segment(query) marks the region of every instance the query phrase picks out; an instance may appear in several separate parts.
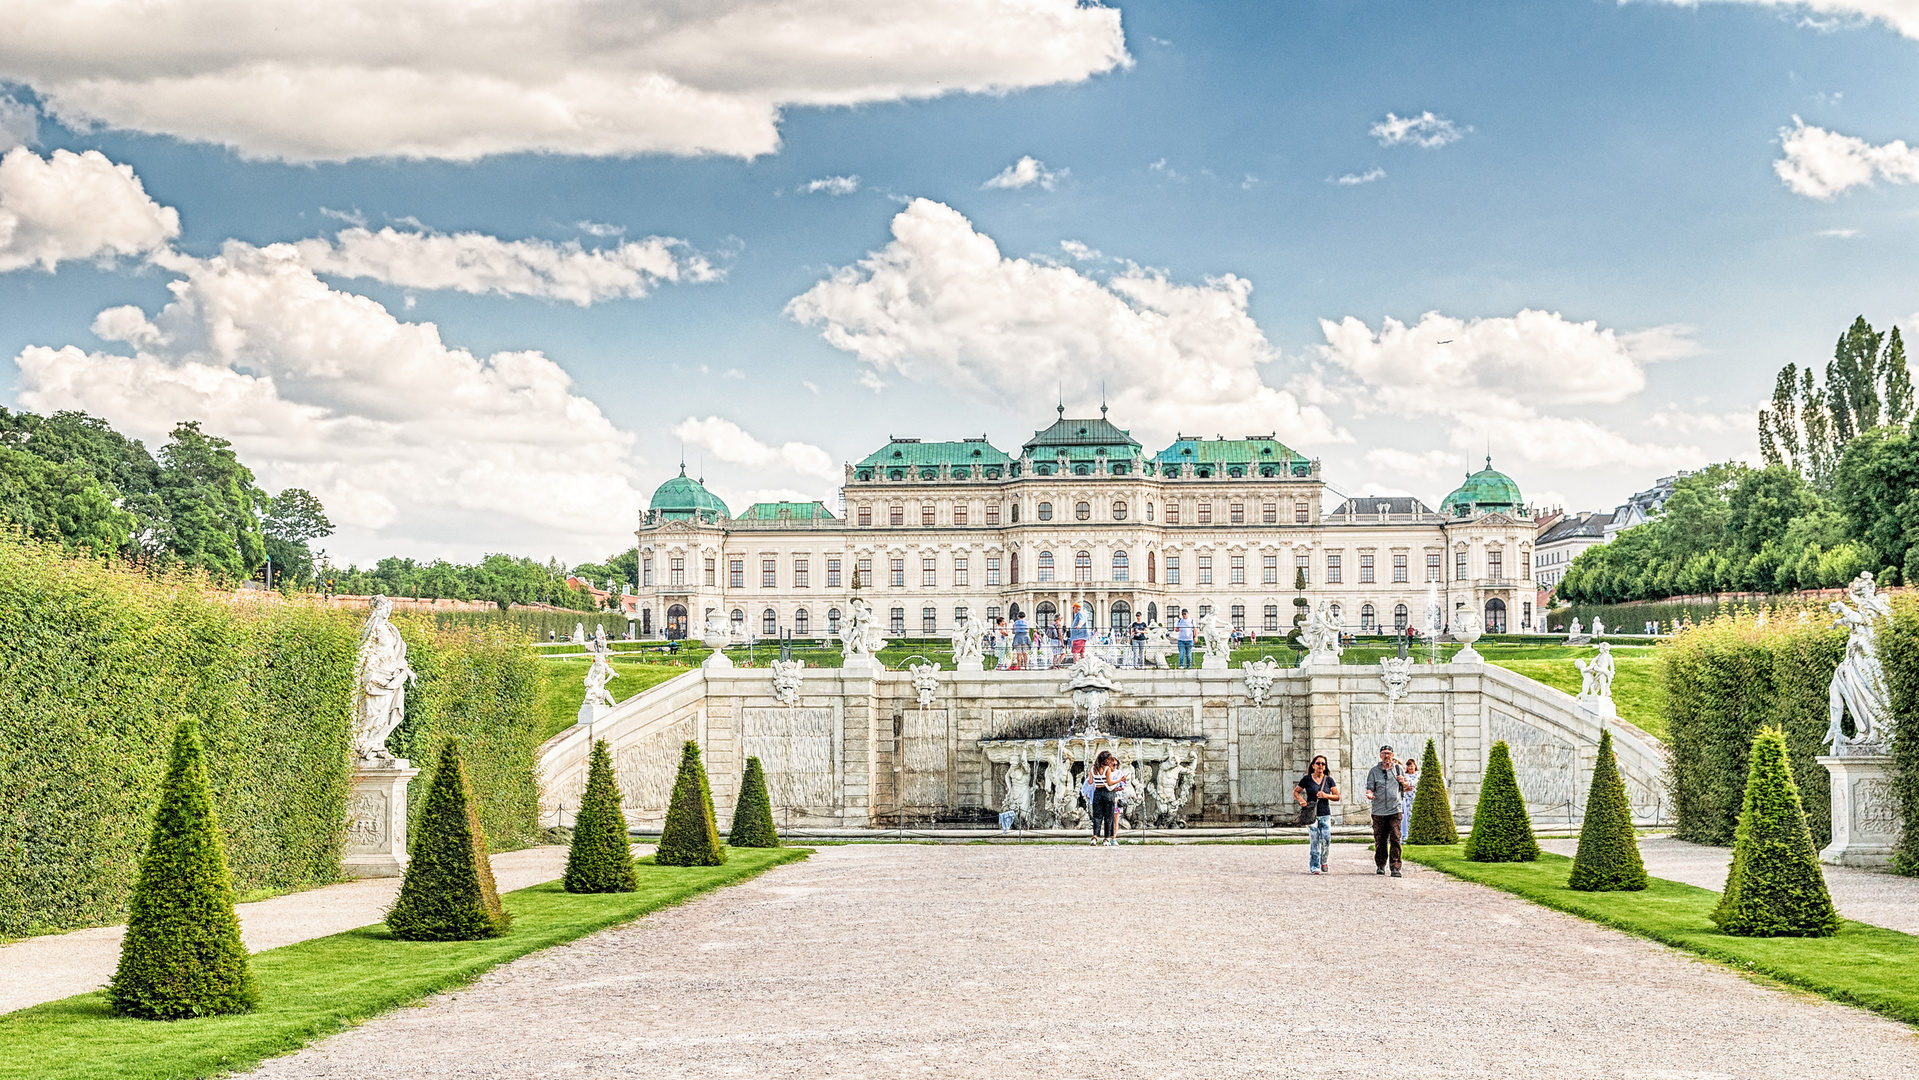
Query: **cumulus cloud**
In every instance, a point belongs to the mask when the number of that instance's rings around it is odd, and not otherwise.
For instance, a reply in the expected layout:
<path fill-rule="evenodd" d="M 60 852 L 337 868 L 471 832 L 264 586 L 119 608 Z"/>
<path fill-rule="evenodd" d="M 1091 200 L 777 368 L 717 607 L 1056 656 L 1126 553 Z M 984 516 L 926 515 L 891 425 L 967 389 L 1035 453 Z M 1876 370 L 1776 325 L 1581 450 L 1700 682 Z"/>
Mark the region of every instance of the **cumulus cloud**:
<path fill-rule="evenodd" d="M 831 456 L 818 446 L 792 440 L 776 447 L 760 441 L 735 423 L 718 416 L 710 416 L 703 419 L 689 417 L 671 429 L 673 434 L 692 446 L 702 448 L 720 460 L 761 470 L 775 469 L 835 481 L 841 474 Z"/>
<path fill-rule="evenodd" d="M 1445 450 L 1435 449 L 1417 452 L 1385 447 L 1369 450 L 1365 455 L 1366 463 L 1387 473 L 1404 476 L 1435 477 L 1451 474 L 1463 464 L 1465 459 L 1458 454 Z"/>
<path fill-rule="evenodd" d="M 1339 176 L 1333 182 L 1342 186 L 1354 186 L 1366 184 L 1384 178 L 1386 174 L 1383 168 L 1375 167 L 1364 173 L 1347 174 Z"/>
<path fill-rule="evenodd" d="M 1323 387 L 1361 413 L 1380 412 L 1403 417 L 1436 417 L 1448 421 L 1455 450 L 1471 450 L 1489 423 L 1506 429 L 1521 424 L 1528 433 L 1513 449 L 1525 461 L 1557 463 L 1655 465 L 1698 450 L 1636 443 L 1586 418 L 1545 414 L 1545 408 L 1621 403 L 1645 388 L 1644 365 L 1697 352 L 1683 327 L 1662 327 L 1627 335 L 1599 327 L 1595 321 L 1571 322 L 1557 313 L 1526 309 L 1511 317 L 1461 319 L 1428 311 L 1414 326 L 1386 317 L 1377 333 L 1356 317 L 1320 321 L 1327 342 L 1318 350 L 1335 370 L 1356 381 L 1344 387 Z"/>
<path fill-rule="evenodd" d="M 1044 163 L 1030 156 L 1024 156 L 981 185 L 983 189 L 1019 189 L 1037 184 L 1045 191 L 1053 191 L 1070 173 L 1070 169 L 1049 170 L 1045 168 Z"/>
<path fill-rule="evenodd" d="M 37 143 L 38 127 L 38 111 L 32 106 L 21 102 L 10 96 L 0 96 L 0 153 L 18 146 Z"/>
<path fill-rule="evenodd" d="M 1230 274 L 1187 285 L 1135 267 L 1101 281 L 1065 266 L 1003 256 L 994 242 L 948 205 L 916 198 L 892 220 L 892 242 L 854 265 L 842 268 L 787 304 L 786 314 L 802 323 L 822 326 L 824 340 L 872 366 L 866 374 L 889 371 L 943 385 L 957 393 L 1020 414 L 1062 392 L 1071 400 L 1091 400 L 1104 383 L 1115 414 L 1151 440 L 1167 439 L 1177 431 L 1279 432 L 1290 441 L 1313 444 L 1346 438 L 1322 411 L 1262 382 L 1258 368 L 1278 355 L 1246 309 L 1251 283 Z"/>
<path fill-rule="evenodd" d="M 860 176 L 855 175 L 833 176 L 812 180 L 798 189 L 804 193 L 824 193 L 835 196 L 848 195 L 857 192 L 860 187 Z"/>
<path fill-rule="evenodd" d="M 491 154 L 532 151 L 592 155 L 715 153 L 749 158 L 778 150 L 780 111 L 789 106 L 840 106 L 1071 83 L 1128 63 L 1119 10 L 1070 0 L 659 0 L 473 4 L 464 0 L 292 0 L 266 5 L 241 0 L 39 0 L 0 7 L 0 76 L 32 86 L 51 114 L 70 124 L 98 124 L 230 146 L 248 157 L 338 161 L 371 156 L 468 160 Z"/>
<path fill-rule="evenodd" d="M 1858 185 L 1872 186 L 1875 177 L 1897 184 L 1919 182 L 1919 149 L 1909 148 L 1902 139 L 1876 146 L 1856 137 L 1843 135 L 1809 124 L 1794 116 L 1795 127 L 1779 130 L 1785 156 L 1773 162 L 1775 171 L 1790 190 L 1805 197 L 1826 200 Z"/>
<path fill-rule="evenodd" d="M 1060 245 L 1067 255 L 1076 261 L 1089 261 L 1103 259 L 1103 253 L 1079 241 L 1069 240 L 1062 240 Z"/>
<path fill-rule="evenodd" d="M 321 273 L 368 278 L 407 288 L 455 290 L 475 294 L 524 295 L 569 301 L 582 306 L 607 299 L 643 297 L 660 282 L 710 282 L 722 275 L 704 256 L 690 250 L 682 240 L 654 236 L 604 249 L 586 249 L 576 242 L 557 243 L 541 240 L 507 241 L 481 233 L 447 234 L 385 227 L 376 232 L 357 226 L 340 232 L 333 241 L 315 237 L 293 245 L 309 268 Z"/>
<path fill-rule="evenodd" d="M 1818 13 L 1828 15 L 1856 17 L 1881 22 L 1907 38 L 1919 39 L 1919 4 L 1909 0 L 1666 0 L 1666 2 L 1691 7 L 1703 2 L 1737 3 Z M 1819 30 L 1830 29 L 1831 23 L 1806 18 L 1805 23 Z"/>
<path fill-rule="evenodd" d="M 29 346 L 18 355 L 21 404 L 37 411 L 83 408 L 152 443 L 180 420 L 202 420 L 209 431 L 230 439 L 269 490 L 295 485 L 317 492 L 342 532 L 331 543 L 336 554 L 363 559 L 395 552 L 475 557 L 485 550 L 530 550 L 559 541 L 588 555 L 631 542 L 627 529 L 642 502 L 628 461 L 633 437 L 615 426 L 593 402 L 573 392 L 569 374 L 538 351 L 499 352 L 483 358 L 445 343 L 433 323 L 402 323 L 377 302 L 330 288 L 315 276 L 294 244 L 257 247 L 230 241 L 218 255 L 202 260 L 176 259 L 172 301 L 151 317 L 137 306 L 108 309 L 94 323 L 95 334 L 131 347 L 123 352 Z"/>
<path fill-rule="evenodd" d="M 1430 111 L 1426 111 L 1417 116 L 1401 117 L 1389 112 L 1385 120 L 1377 122 L 1369 129 L 1369 133 L 1378 140 L 1381 146 L 1388 147 L 1409 143 L 1427 149 L 1434 149 L 1459 140 L 1472 130 L 1470 126 L 1462 128 Z"/>
<path fill-rule="evenodd" d="M 142 255 L 163 249 L 181 231 L 177 212 L 150 199 L 131 167 L 115 164 L 96 150 L 79 154 L 57 149 L 46 159 L 23 147 L 15 147 L 0 158 L 0 273 L 34 265 L 51 272 L 60 261 Z"/>

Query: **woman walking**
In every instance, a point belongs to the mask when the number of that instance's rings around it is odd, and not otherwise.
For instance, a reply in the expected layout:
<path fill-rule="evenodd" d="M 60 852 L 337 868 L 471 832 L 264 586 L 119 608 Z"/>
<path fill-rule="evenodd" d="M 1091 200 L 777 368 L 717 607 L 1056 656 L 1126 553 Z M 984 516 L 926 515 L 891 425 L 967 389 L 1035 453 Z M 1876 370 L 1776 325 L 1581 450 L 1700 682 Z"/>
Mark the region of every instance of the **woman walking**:
<path fill-rule="evenodd" d="M 1091 843 L 1098 847 L 1103 836 L 1107 845 L 1116 845 L 1116 825 L 1119 812 L 1119 797 L 1126 783 L 1126 776 L 1121 770 L 1116 756 L 1110 751 L 1101 751 L 1097 756 L 1090 774 L 1092 787 L 1091 814 L 1094 833 Z"/>
<path fill-rule="evenodd" d="M 1293 792 L 1295 799 L 1304 810 L 1310 806 L 1309 874 L 1317 875 L 1327 872 L 1330 842 L 1330 824 L 1331 804 L 1341 799 L 1336 779 L 1330 774 L 1327 758 L 1322 755 L 1312 759 L 1308 773 L 1301 777 Z"/>
<path fill-rule="evenodd" d="M 1399 834 L 1402 844 L 1407 839 L 1419 778 L 1420 759 L 1410 756 L 1403 764 L 1403 774 L 1401 778 L 1401 785 L 1403 792 L 1403 811 L 1400 815 Z"/>

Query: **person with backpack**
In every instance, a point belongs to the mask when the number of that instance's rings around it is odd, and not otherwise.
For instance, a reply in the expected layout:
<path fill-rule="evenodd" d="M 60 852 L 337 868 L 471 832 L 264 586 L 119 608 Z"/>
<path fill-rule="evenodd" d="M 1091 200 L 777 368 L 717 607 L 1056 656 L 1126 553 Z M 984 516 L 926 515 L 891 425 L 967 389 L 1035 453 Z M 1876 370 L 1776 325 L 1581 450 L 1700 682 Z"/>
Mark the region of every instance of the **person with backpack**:
<path fill-rule="evenodd" d="M 1308 773 L 1302 776 L 1293 790 L 1294 798 L 1301 808 L 1301 816 L 1309 826 L 1309 873 L 1316 875 L 1328 872 L 1331 815 L 1332 805 L 1341 799 L 1336 778 L 1331 774 L 1326 757 L 1319 755 L 1310 762 Z"/>
<path fill-rule="evenodd" d="M 1120 768 L 1118 760 L 1112 752 L 1103 750 L 1098 754 L 1083 786 L 1083 791 L 1090 787 L 1089 800 L 1093 831 L 1092 846 L 1099 846 L 1103 836 L 1108 846 L 1116 846 L 1116 829 L 1120 808 L 1120 799 L 1127 783 L 1127 778 Z"/>

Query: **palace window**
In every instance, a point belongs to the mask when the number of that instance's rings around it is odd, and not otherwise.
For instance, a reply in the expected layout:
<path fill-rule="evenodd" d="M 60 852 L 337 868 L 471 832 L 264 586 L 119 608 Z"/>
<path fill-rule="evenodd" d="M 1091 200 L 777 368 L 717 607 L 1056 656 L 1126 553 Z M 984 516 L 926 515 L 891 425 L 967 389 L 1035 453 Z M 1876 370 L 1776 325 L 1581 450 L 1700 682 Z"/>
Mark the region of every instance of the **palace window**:
<path fill-rule="evenodd" d="M 744 564 L 743 559 L 729 559 L 729 588 L 744 588 Z"/>
<path fill-rule="evenodd" d="M 1329 612 L 1333 625 L 1337 627 L 1343 627 L 1343 613 L 1342 606 L 1338 603 L 1333 603 L 1330 607 Z"/>
<path fill-rule="evenodd" d="M 1360 620 L 1360 629 L 1362 633 L 1373 633 L 1376 629 L 1376 613 L 1373 604 L 1366 604 L 1362 606 Z"/>
<path fill-rule="evenodd" d="M 1125 582 L 1129 580 L 1129 563 L 1128 554 L 1123 551 L 1116 551 L 1112 557 L 1112 569 L 1113 575 L 1112 580 L 1116 582 Z"/>
<path fill-rule="evenodd" d="M 906 628 L 905 623 L 906 615 L 904 607 L 892 607 L 889 613 L 889 630 L 895 634 L 904 634 Z"/>
<path fill-rule="evenodd" d="M 1311 579 L 1309 558 L 1308 554 L 1296 554 L 1295 562 L 1296 581 L 1310 584 Z"/>
<path fill-rule="evenodd" d="M 779 632 L 777 612 L 772 608 L 766 608 L 763 613 L 762 637 L 777 637 Z"/>
<path fill-rule="evenodd" d="M 1262 507 L 1262 523 L 1269 525 L 1277 523 L 1277 503 L 1265 503 Z"/>
<path fill-rule="evenodd" d="M 986 586 L 995 587 L 1001 585 L 1001 559 L 997 556 L 987 556 L 986 561 Z"/>
<path fill-rule="evenodd" d="M 1246 628 L 1246 609 L 1244 604 L 1233 604 L 1230 609 L 1231 630 L 1243 633 Z"/>
<path fill-rule="evenodd" d="M 1503 578 L 1503 552 L 1499 549 L 1490 549 L 1487 555 L 1487 576 L 1495 580 Z"/>
<path fill-rule="evenodd" d="M 872 524 L 872 510 L 870 506 L 863 505 L 858 508 L 858 518 L 857 522 L 859 527 L 870 527 Z"/>
<path fill-rule="evenodd" d="M 810 560 L 803 557 L 794 559 L 794 588 L 808 588 L 810 581 Z"/>
<path fill-rule="evenodd" d="M 1075 554 L 1074 566 L 1075 570 L 1075 581 L 1088 582 L 1092 580 L 1092 561 L 1090 552 L 1080 551 Z"/>
<path fill-rule="evenodd" d="M 826 586 L 830 589 L 838 589 L 842 587 L 842 569 L 841 560 L 837 558 L 829 558 L 826 562 L 826 571 L 827 577 Z"/>
<path fill-rule="evenodd" d="M 1408 575 L 1407 554 L 1397 553 L 1392 556 L 1393 560 L 1393 583 L 1408 583 Z"/>
<path fill-rule="evenodd" d="M 871 558 L 859 558 L 856 563 L 856 588 L 873 588 L 873 567 Z"/>
<path fill-rule="evenodd" d="M 1294 510 L 1296 523 L 1306 523 L 1310 522 L 1309 506 L 1308 502 L 1302 500 L 1295 502 Z"/>
<path fill-rule="evenodd" d="M 1148 551 L 1147 574 L 1147 582 L 1150 584 L 1157 582 L 1157 566 L 1156 553 Z"/>
<path fill-rule="evenodd" d="M 930 503 L 923 503 L 921 509 L 921 522 L 923 526 L 932 526 L 937 523 L 936 508 L 934 504 Z"/>
<path fill-rule="evenodd" d="M 1090 503 L 1084 501 L 1076 502 L 1074 512 L 1076 520 L 1083 521 L 1091 520 L 1091 512 Z"/>
<path fill-rule="evenodd" d="M 905 588 L 905 558 L 896 556 L 889 559 L 889 586 L 893 588 Z"/>
<path fill-rule="evenodd" d="M 969 587 L 970 583 L 969 566 L 969 558 L 965 556 L 955 556 L 954 561 L 954 586 L 959 587 Z"/>
<path fill-rule="evenodd" d="M 1262 584 L 1278 584 L 1278 556 L 1274 553 L 1262 554 Z"/>
<path fill-rule="evenodd" d="M 1530 558 L 1529 560 L 1526 549 L 1522 548 L 1518 560 L 1522 580 L 1531 580 L 1532 578 Z"/>
<path fill-rule="evenodd" d="M 794 631 L 797 636 L 805 636 L 810 634 L 810 617 L 807 608 L 798 608 L 794 614 Z"/>
<path fill-rule="evenodd" d="M 676 588 L 685 587 L 685 557 L 680 555 L 669 556 L 669 585 Z"/>
<path fill-rule="evenodd" d="M 1049 551 L 1041 551 L 1038 556 L 1036 580 L 1040 582 L 1049 582 L 1054 580 L 1054 561 L 1053 554 Z"/>
<path fill-rule="evenodd" d="M 1203 585 L 1212 584 L 1212 556 L 1208 554 L 1199 554 L 1197 558 L 1197 583 Z"/>
<path fill-rule="evenodd" d="M 1112 512 L 1113 520 L 1118 521 L 1123 521 L 1127 519 L 1128 509 L 1126 502 L 1122 501 L 1115 501 L 1112 506 Z"/>
<path fill-rule="evenodd" d="M 969 508 L 967 504 L 963 503 L 957 503 L 953 509 L 953 524 L 956 526 L 966 526 L 969 522 Z"/>
<path fill-rule="evenodd" d="M 1395 606 L 1394 611 L 1394 627 L 1397 632 L 1404 633 L 1409 627 L 1409 619 L 1410 615 L 1408 606 L 1402 603 Z"/>
<path fill-rule="evenodd" d="M 1426 581 L 1431 582 L 1437 582 L 1441 580 L 1441 554 L 1436 551 L 1429 551 L 1426 555 Z"/>
<path fill-rule="evenodd" d="M 650 557 L 642 560 L 642 587 L 652 587 L 654 584 L 653 561 Z"/>
<path fill-rule="evenodd" d="M 986 609 L 986 618 L 989 624 L 996 624 L 1002 617 L 1003 613 L 1001 608 L 996 605 L 989 605 Z"/>
<path fill-rule="evenodd" d="M 1266 604 L 1263 608 L 1263 617 L 1262 626 L 1263 632 L 1270 633 L 1279 631 L 1279 606 L 1275 604 Z"/>
<path fill-rule="evenodd" d="M 1197 522 L 1200 524 L 1211 524 L 1212 520 L 1212 511 L 1213 507 L 1211 501 L 1203 501 L 1198 504 L 1197 509 Z"/>
<path fill-rule="evenodd" d="M 933 634 L 938 630 L 937 609 L 929 606 L 922 609 L 922 633 L 929 635 Z"/>
<path fill-rule="evenodd" d="M 1229 557 L 1230 583 L 1235 584 L 1245 584 L 1245 557 L 1241 554 L 1234 554 Z"/>
<path fill-rule="evenodd" d="M 1153 502 L 1147 502 L 1145 509 L 1145 520 L 1151 522 L 1155 520 L 1155 510 Z"/>
<path fill-rule="evenodd" d="M 1363 553 L 1359 556 L 1360 564 L 1360 575 L 1359 582 L 1364 583 L 1373 583 L 1375 579 L 1374 554 Z"/>
<path fill-rule="evenodd" d="M 1012 524 L 1019 524 L 1021 517 L 1021 509 L 1019 504 L 1016 502 L 1011 505 L 1010 512 L 1010 519 Z"/>
<path fill-rule="evenodd" d="M 996 503 L 990 503 L 986 506 L 985 513 L 985 523 L 989 526 L 997 526 L 1001 524 L 1000 515 L 1000 506 Z"/>
<path fill-rule="evenodd" d="M 763 558 L 762 563 L 762 588 L 777 587 L 777 563 L 775 558 Z"/>
<path fill-rule="evenodd" d="M 1342 553 L 1328 553 L 1326 557 L 1326 581 L 1330 584 L 1343 583 Z"/>
<path fill-rule="evenodd" d="M 954 624 L 956 627 L 965 622 L 969 613 L 969 608 L 964 605 L 955 606 L 954 613 Z"/>
<path fill-rule="evenodd" d="M 1051 502 L 1042 502 L 1038 504 L 1037 513 L 1038 520 L 1043 521 L 1051 521 L 1053 509 Z"/>
<path fill-rule="evenodd" d="M 1203 620 L 1212 613 L 1213 607 L 1209 604 L 1200 604 L 1197 610 L 1197 620 Z"/>
<path fill-rule="evenodd" d="M 734 609 L 729 618 L 736 636 L 744 636 L 745 614 L 743 610 L 739 609 Z"/>
<path fill-rule="evenodd" d="M 922 587 L 930 588 L 937 587 L 937 561 L 935 556 L 922 557 Z"/>
<path fill-rule="evenodd" d="M 1245 512 L 1243 503 L 1235 502 L 1230 504 L 1230 523 L 1237 525 L 1245 523 Z"/>
<path fill-rule="evenodd" d="M 1181 583 L 1180 574 L 1180 556 L 1173 554 L 1169 554 L 1166 560 L 1166 584 L 1171 585 L 1177 585 Z"/>
<path fill-rule="evenodd" d="M 837 634 L 840 629 L 841 615 L 840 610 L 836 607 L 828 609 L 827 616 L 827 630 L 829 634 Z"/>
<path fill-rule="evenodd" d="M 904 522 L 904 509 L 902 505 L 894 505 L 889 508 L 889 522 L 891 526 L 902 526 Z"/>
<path fill-rule="evenodd" d="M 1175 525 L 1179 524 L 1180 518 L 1180 512 L 1178 503 L 1169 503 L 1166 508 L 1165 517 L 1165 523 L 1169 525 Z"/>
<path fill-rule="evenodd" d="M 1468 577 L 1468 552 L 1463 549 L 1456 552 L 1455 580 L 1465 581 Z"/>

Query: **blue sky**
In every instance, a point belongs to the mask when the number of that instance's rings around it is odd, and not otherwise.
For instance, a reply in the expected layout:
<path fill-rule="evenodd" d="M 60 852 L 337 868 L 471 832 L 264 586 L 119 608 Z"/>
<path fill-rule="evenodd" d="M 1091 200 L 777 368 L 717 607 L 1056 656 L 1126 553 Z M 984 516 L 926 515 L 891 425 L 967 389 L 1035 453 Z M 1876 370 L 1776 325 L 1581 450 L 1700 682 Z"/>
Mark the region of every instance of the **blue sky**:
<path fill-rule="evenodd" d="M 1894 140 L 1919 141 L 1919 13 L 1898 0 L 1780 4 L 1126 3 L 1114 15 L 1038 0 L 1058 39 L 929 62 L 916 35 L 931 27 L 977 42 L 998 0 L 967 4 L 885 5 L 858 49 L 832 18 L 765 45 L 768 89 L 689 46 L 668 61 L 633 52 L 583 62 L 617 79 L 655 63 L 727 104 L 749 98 L 777 120 L 777 145 L 738 108 L 589 139 L 504 119 L 438 120 L 431 88 L 278 109 L 213 81 L 211 94 L 163 82 L 187 47 L 102 36 L 66 50 L 0 40 L 1 120 L 48 171 L 0 172 L 0 216 L 29 222 L 1 245 L 0 326 L 16 407 L 85 407 L 156 443 L 175 419 L 197 418 L 235 440 L 268 487 L 312 486 L 335 511 L 340 557 L 474 555 L 491 549 L 582 560 L 619 545 L 635 510 L 685 451 L 724 498 L 830 497 L 835 471 L 895 434 L 943 438 L 983 432 L 1010 448 L 1049 419 L 1057 386 L 1074 412 L 1094 409 L 1103 382 L 1118 421 L 1155 449 L 1175 434 L 1272 432 L 1319 458 L 1341 490 L 1443 496 L 1486 447 L 1532 498 L 1603 509 L 1662 473 L 1755 453 L 1752 414 L 1785 362 L 1821 364 L 1852 316 L 1919 329 L 1919 156 Z M 270 60 L 290 67 L 296 96 L 332 92 L 299 66 L 345 55 L 385 73 L 411 63 L 320 32 L 295 45 L 234 32 L 228 70 Z M 617 279 L 544 274 L 570 241 L 646 268 Z M 145 196 L 88 210 L 110 165 L 128 166 Z M 514 63 L 478 44 L 457 61 L 490 78 Z M 724 49 L 743 31 L 723 21 L 682 31 Z M 1024 187 L 987 184 L 1029 156 Z M 101 222 L 99 236 L 58 238 L 77 218 Z M 840 77 L 892 47 L 893 67 Z M 104 154 L 61 172 L 56 150 Z M 1432 115 L 1393 145 L 1391 123 Z"/>

